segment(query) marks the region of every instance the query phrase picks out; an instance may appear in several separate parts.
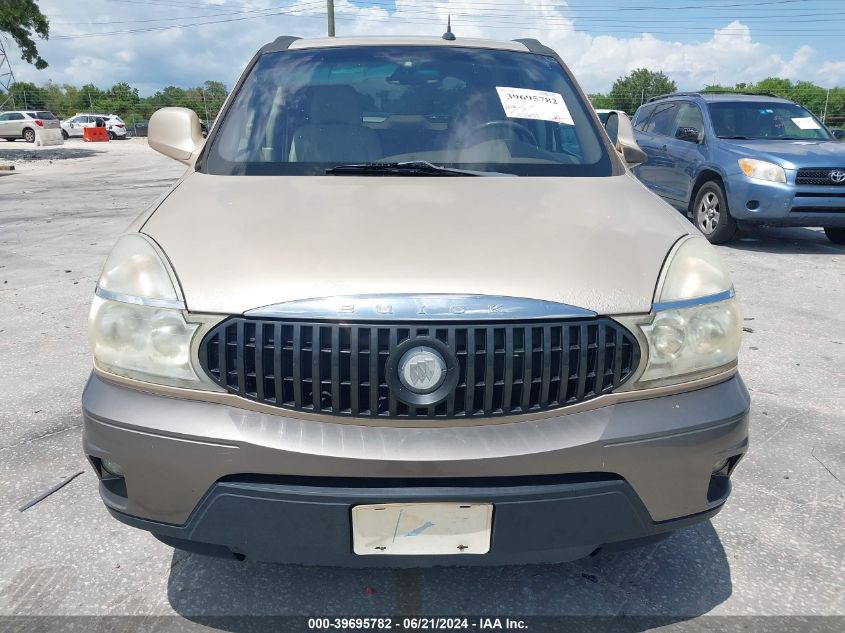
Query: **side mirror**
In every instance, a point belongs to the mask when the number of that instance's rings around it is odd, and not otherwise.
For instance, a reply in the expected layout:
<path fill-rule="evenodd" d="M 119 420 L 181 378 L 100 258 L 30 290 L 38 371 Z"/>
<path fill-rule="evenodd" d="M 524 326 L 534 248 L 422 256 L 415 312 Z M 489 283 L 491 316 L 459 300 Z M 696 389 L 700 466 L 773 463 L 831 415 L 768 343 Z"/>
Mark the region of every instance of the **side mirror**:
<path fill-rule="evenodd" d="M 833 131 L 832 129 L 832 134 L 835 139 L 839 141 L 841 141 L 845 140 L 845 130 L 841 129 L 834 129 Z"/>
<path fill-rule="evenodd" d="M 636 141 L 629 116 L 614 111 L 609 113 L 605 127 L 616 149 L 628 166 L 632 166 L 646 162 L 647 158 L 646 154 L 639 146 Z"/>
<path fill-rule="evenodd" d="M 148 133 L 148 145 L 164 155 L 184 163 L 189 164 L 195 154 L 203 145 L 204 141 L 198 116 L 193 110 L 181 107 L 166 107 L 156 111 L 149 120 Z"/>
<path fill-rule="evenodd" d="M 606 132 L 615 147 L 618 141 L 619 123 L 619 116 L 617 112 L 609 112 L 604 125 Z"/>
<path fill-rule="evenodd" d="M 679 140 L 690 142 L 697 143 L 699 142 L 700 134 L 696 128 L 692 127 L 679 127 L 675 134 L 675 138 Z"/>

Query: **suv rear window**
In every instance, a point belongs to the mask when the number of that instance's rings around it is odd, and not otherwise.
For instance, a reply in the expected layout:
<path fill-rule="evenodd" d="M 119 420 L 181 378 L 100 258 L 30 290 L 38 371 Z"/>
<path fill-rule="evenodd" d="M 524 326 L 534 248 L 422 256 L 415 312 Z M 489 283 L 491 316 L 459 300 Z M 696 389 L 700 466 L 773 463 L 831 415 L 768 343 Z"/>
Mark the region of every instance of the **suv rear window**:
<path fill-rule="evenodd" d="M 672 124 L 677 111 L 678 103 L 668 103 L 656 106 L 653 114 L 644 128 L 644 131 L 659 135 L 669 136 L 672 135 Z"/>
<path fill-rule="evenodd" d="M 218 175 L 259 174 L 322 175 L 327 168 L 347 164 L 423 161 L 456 168 L 537 176 L 611 176 L 614 165 L 585 104 L 560 64 L 552 57 L 519 52 L 452 47 L 372 46 L 298 50 L 263 54 L 230 104 L 211 142 L 203 169 Z"/>
<path fill-rule="evenodd" d="M 648 121 L 651 114 L 654 108 L 654 105 L 648 104 L 639 107 L 635 113 L 632 123 L 635 129 L 639 130 L 643 130 Z"/>

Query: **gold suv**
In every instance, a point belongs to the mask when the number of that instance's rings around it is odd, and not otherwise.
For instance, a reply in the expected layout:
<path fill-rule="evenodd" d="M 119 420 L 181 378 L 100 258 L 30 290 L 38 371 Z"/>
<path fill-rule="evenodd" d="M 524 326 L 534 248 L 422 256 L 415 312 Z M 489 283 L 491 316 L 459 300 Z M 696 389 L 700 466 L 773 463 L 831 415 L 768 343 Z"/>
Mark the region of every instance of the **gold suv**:
<path fill-rule="evenodd" d="M 309 564 L 376 566 L 516 563 L 572 560 L 594 552 L 648 542 L 717 514 L 730 494 L 730 475 L 747 448 L 748 395 L 736 369 L 742 323 L 730 279 L 711 246 L 687 221 L 636 181 L 626 166 L 644 158 L 625 119 L 610 140 L 570 72 L 554 52 L 537 42 L 426 38 L 302 39 L 282 37 L 262 48 L 247 66 L 206 140 L 192 110 L 165 107 L 149 120 L 149 145 L 188 166 L 184 176 L 120 238 L 105 264 L 89 318 L 95 367 L 83 397 L 85 451 L 99 476 L 101 497 L 114 517 L 178 547 L 210 554 Z"/>

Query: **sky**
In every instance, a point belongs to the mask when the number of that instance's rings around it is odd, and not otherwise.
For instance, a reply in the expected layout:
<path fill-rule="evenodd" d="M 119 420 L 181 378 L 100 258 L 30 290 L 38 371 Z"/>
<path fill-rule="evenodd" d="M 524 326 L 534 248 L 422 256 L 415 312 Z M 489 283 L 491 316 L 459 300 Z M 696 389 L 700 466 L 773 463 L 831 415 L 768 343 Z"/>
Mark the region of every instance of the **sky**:
<path fill-rule="evenodd" d="M 845 0 L 335 0 L 337 35 L 441 35 L 450 14 L 456 36 L 501 39 L 532 37 L 557 50 L 587 92 L 607 92 L 616 78 L 640 67 L 663 71 L 677 82 L 679 89 L 697 89 L 712 83 L 754 82 L 769 76 L 811 81 L 824 87 L 845 86 Z M 326 0 L 39 0 L 39 5 L 50 21 L 50 40 L 39 42 L 39 50 L 50 66 L 41 72 L 23 62 L 13 44 L 5 42 L 17 81 L 94 84 L 104 89 L 122 80 L 138 88 L 143 97 L 170 85 L 190 87 L 209 79 L 222 81 L 230 88 L 256 49 L 280 35 L 319 36 L 326 35 Z"/>

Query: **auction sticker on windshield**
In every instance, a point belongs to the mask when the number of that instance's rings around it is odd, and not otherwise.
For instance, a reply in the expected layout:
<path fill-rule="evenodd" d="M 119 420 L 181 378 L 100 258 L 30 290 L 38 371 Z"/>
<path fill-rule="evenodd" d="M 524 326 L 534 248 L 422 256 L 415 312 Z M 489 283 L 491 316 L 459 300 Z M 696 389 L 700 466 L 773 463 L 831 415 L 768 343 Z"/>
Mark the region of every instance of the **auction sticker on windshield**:
<path fill-rule="evenodd" d="M 506 87 L 496 87 L 501 103 L 508 118 L 517 118 L 541 120 L 574 125 L 573 120 L 562 96 L 556 93 L 530 89 Z"/>
<path fill-rule="evenodd" d="M 792 118 L 792 120 L 798 128 L 803 130 L 816 129 L 820 128 L 819 124 L 811 117 L 800 117 L 798 118 Z"/>

